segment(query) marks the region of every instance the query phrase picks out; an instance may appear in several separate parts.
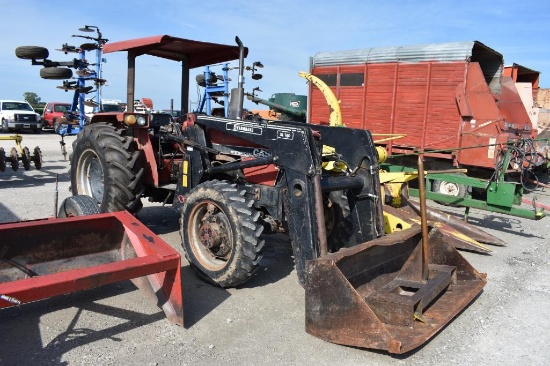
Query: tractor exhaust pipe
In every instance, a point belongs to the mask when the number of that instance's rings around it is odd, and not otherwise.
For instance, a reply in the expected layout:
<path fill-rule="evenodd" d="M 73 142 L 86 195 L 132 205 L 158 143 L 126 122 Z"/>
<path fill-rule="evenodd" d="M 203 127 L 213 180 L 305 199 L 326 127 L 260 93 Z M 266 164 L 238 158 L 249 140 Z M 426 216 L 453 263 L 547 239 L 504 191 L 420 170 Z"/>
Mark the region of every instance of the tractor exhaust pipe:
<path fill-rule="evenodd" d="M 239 47 L 239 66 L 238 87 L 231 90 L 231 98 L 230 105 L 229 118 L 238 119 L 242 119 L 243 108 L 244 100 L 244 45 L 237 35 L 234 39 Z"/>

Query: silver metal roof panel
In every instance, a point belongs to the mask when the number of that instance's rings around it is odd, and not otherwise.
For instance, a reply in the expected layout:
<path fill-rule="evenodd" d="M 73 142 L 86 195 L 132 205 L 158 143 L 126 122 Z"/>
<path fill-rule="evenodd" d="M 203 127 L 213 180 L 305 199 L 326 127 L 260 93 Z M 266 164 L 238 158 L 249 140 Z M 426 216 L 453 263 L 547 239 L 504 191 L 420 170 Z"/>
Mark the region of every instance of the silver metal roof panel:
<path fill-rule="evenodd" d="M 433 44 L 387 47 L 334 51 L 317 53 L 312 59 L 312 68 L 318 67 L 348 65 L 358 65 L 370 63 L 409 63 L 432 62 L 478 62 L 481 68 L 490 89 L 496 94 L 500 94 L 500 82 L 503 70 L 503 56 L 499 53 L 478 41 L 469 41 L 465 42 L 456 42 Z"/>
<path fill-rule="evenodd" d="M 372 48 L 348 50 L 323 52 L 317 53 L 313 58 L 313 66 L 332 66 L 346 64 L 382 63 L 395 62 L 404 62 L 411 63 L 431 61 L 447 62 L 458 61 L 468 61 L 477 54 L 481 57 L 485 54 L 489 54 L 493 57 L 499 58 L 502 64 L 502 55 L 477 41 L 468 41 L 466 42 L 453 42 L 447 43 L 389 47 Z"/>

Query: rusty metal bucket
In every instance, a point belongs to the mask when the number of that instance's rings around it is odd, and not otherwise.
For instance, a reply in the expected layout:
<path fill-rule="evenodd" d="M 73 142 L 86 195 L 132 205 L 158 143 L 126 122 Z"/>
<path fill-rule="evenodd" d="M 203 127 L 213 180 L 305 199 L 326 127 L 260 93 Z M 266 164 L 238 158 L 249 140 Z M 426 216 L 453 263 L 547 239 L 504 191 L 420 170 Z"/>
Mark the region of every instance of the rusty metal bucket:
<path fill-rule="evenodd" d="M 432 227 L 429 233 L 429 273 L 427 281 L 422 279 L 422 236 L 420 227 L 413 227 L 406 230 L 324 256 L 306 263 L 306 332 L 330 342 L 352 346 L 384 350 L 398 354 L 407 352 L 423 344 L 456 316 L 478 295 L 486 283 L 486 275 L 475 270 L 452 245 L 444 241 L 437 228 Z"/>
<path fill-rule="evenodd" d="M 75 217 L 38 220 L 0 225 L 0 308 L 18 305 L 62 294 L 83 290 L 130 279 L 150 296 L 161 306 L 170 321 L 183 326 L 183 308 L 179 254 L 130 214 L 122 211 L 118 212 Z"/>
<path fill-rule="evenodd" d="M 352 346 L 385 350 L 391 353 L 401 354 L 413 350 L 426 342 L 463 310 L 481 291 L 486 283 L 486 274 L 477 272 L 453 246 L 454 239 L 438 226 L 428 224 L 423 179 L 419 179 L 421 226 L 416 226 L 348 248 L 344 248 L 335 253 L 327 254 L 306 263 L 306 332 L 330 342 Z M 423 159 L 419 156 L 419 174 L 424 177 Z"/>

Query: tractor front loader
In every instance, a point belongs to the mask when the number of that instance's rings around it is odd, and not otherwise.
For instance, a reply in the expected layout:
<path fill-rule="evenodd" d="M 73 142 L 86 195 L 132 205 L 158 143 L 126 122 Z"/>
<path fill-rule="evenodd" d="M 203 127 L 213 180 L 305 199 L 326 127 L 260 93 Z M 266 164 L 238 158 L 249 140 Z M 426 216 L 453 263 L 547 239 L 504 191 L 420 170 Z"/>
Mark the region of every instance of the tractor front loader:
<path fill-rule="evenodd" d="M 296 122 L 249 120 L 243 112 L 244 57 L 247 51 L 237 37 L 238 47 L 193 41 L 169 36 L 158 36 L 106 44 L 103 52 L 128 51 L 128 102 L 134 99 L 135 57 L 146 54 L 182 62 L 182 109 L 187 115 L 181 124 L 159 114 L 135 112 L 131 108 L 126 112 L 96 114 L 74 140 L 71 158 L 71 178 L 73 194 L 85 194 L 93 198 L 102 211 L 127 210 L 137 214 L 144 196 L 155 202 L 172 203 L 180 212 L 182 246 L 189 264 L 201 278 L 221 287 L 235 287 L 247 281 L 259 267 L 264 244 L 262 233 L 283 232 L 289 234 L 299 281 L 306 291 L 306 331 L 318 337 L 336 343 L 403 353 L 418 347 L 440 330 L 479 294 L 486 282 L 485 275 L 477 272 L 446 239 L 444 233 L 424 219 L 422 227 L 413 227 L 385 236 L 377 154 L 370 132 L 364 130 L 312 125 Z M 186 111 L 190 69 L 237 59 L 239 63 L 239 87 L 231 93 L 229 119 Z M 330 146 L 334 154 L 322 154 Z M 323 169 L 329 164 L 338 169 Z"/>
<path fill-rule="evenodd" d="M 455 249 L 453 238 L 436 226 L 427 229 L 425 247 L 419 226 L 384 236 L 383 215 L 376 151 L 371 136 L 367 131 L 329 127 L 316 128 L 298 123 L 277 122 L 265 123 L 201 116 L 189 120 L 182 137 L 194 148 L 186 153 L 187 169 L 182 170 L 181 183 L 176 189 L 176 202 L 182 202 L 181 233 L 187 258 L 201 277 L 222 286 L 233 286 L 245 281 L 258 266 L 262 244 L 258 239 L 262 230 L 286 231 L 290 236 L 298 278 L 306 290 L 306 331 L 330 342 L 369 348 L 379 348 L 394 353 L 406 352 L 422 344 L 439 330 L 475 298 L 485 284 L 485 276 L 477 272 Z M 323 170 L 322 144 L 334 147 L 340 153 L 334 158 L 347 167 L 346 172 L 336 173 Z M 231 150 L 244 153 L 239 160 L 230 155 Z M 223 163 L 216 156 L 224 156 Z"/>

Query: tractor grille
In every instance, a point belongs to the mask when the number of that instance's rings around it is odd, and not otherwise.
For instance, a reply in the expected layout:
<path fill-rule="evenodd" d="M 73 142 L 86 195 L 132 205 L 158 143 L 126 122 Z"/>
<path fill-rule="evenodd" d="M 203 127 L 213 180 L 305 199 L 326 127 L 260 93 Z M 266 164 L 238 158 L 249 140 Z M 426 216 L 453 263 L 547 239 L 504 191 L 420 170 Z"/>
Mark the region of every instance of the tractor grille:
<path fill-rule="evenodd" d="M 15 114 L 14 117 L 15 121 L 24 122 L 35 122 L 36 120 L 36 115 L 34 114 Z"/>

